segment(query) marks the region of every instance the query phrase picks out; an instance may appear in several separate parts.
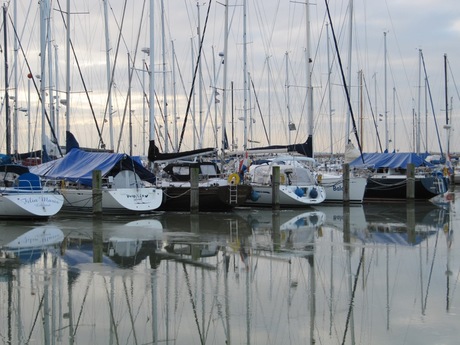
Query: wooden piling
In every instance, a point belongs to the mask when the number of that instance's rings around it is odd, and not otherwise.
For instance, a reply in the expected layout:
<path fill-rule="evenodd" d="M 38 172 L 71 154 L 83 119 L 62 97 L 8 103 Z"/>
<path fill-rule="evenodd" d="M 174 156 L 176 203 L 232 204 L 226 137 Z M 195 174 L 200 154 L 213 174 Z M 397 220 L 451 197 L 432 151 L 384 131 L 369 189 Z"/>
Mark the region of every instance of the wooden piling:
<path fill-rule="evenodd" d="M 190 212 L 193 213 L 198 213 L 199 211 L 199 168 L 197 167 L 192 167 L 190 171 L 190 180 L 191 184 L 190 197 Z"/>
<path fill-rule="evenodd" d="M 343 201 L 345 204 L 349 204 L 350 200 L 350 167 L 348 163 L 344 163 L 342 166 L 342 171 L 343 171 L 342 175 L 343 181 Z"/>
<path fill-rule="evenodd" d="M 415 167 L 413 163 L 408 163 L 407 165 L 406 180 L 407 178 L 406 191 L 406 198 L 411 200 L 415 198 Z"/>
<path fill-rule="evenodd" d="M 272 206 L 273 210 L 279 210 L 280 208 L 279 194 L 280 178 L 280 167 L 278 166 L 273 166 L 272 169 Z"/>
<path fill-rule="evenodd" d="M 92 173 L 92 187 L 93 209 L 93 214 L 96 215 L 101 215 L 102 213 L 102 177 L 101 170 L 94 170 Z"/>

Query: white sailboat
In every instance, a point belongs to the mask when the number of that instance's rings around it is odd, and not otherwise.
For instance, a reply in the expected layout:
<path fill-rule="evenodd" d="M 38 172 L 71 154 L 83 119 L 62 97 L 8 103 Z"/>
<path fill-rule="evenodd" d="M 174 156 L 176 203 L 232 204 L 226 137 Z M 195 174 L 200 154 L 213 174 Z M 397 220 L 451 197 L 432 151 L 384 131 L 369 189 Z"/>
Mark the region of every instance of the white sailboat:
<path fill-rule="evenodd" d="M 313 172 L 305 166 L 298 162 L 305 161 L 315 162 L 312 158 L 305 157 L 285 156 L 281 156 L 257 162 L 261 164 L 252 164 L 247 175 L 250 180 L 252 188 L 251 196 L 245 203 L 249 205 L 264 206 L 269 206 L 273 204 L 273 183 L 272 174 L 273 166 L 278 166 L 280 169 L 279 200 L 280 206 L 305 206 L 318 204 L 322 202 L 326 199 L 326 193 L 324 188 L 319 185 Z"/>

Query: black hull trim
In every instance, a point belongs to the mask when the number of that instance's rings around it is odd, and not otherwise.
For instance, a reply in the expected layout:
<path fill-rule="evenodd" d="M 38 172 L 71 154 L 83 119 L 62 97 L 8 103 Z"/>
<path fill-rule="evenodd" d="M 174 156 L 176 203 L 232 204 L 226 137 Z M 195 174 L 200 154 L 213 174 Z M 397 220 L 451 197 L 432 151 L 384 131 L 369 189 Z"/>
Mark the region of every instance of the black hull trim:
<path fill-rule="evenodd" d="M 400 177 L 402 178 L 387 178 L 383 177 L 375 178 L 368 178 L 367 184 L 364 196 L 364 200 L 403 200 L 407 199 L 407 180 L 405 176 Z M 443 177 L 427 177 L 423 178 L 415 178 L 415 199 L 420 200 L 428 200 L 440 194 L 442 194 L 448 191 L 448 180 Z"/>
<path fill-rule="evenodd" d="M 199 211 L 203 212 L 226 211 L 232 210 L 235 207 L 243 205 L 243 204 L 250 195 L 251 189 L 250 185 L 238 185 L 236 203 L 230 203 L 230 186 L 199 187 Z M 156 210 L 165 211 L 190 211 L 190 187 L 168 187 L 164 189 L 164 200 L 161 206 Z"/>

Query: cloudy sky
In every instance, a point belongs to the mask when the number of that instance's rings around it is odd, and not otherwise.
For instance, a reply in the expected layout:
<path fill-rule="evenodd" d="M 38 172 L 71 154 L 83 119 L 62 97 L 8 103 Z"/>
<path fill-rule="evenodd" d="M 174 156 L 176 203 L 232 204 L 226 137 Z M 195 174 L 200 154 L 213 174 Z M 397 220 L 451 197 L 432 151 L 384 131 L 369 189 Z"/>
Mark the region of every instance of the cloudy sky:
<path fill-rule="evenodd" d="M 223 105 L 223 70 L 226 65 L 228 71 L 226 124 L 228 139 L 241 149 L 243 145 L 243 117 L 248 118 L 248 146 L 275 144 L 306 141 L 307 133 L 306 79 L 306 4 L 301 1 L 276 1 L 248 0 L 244 27 L 244 0 L 228 0 L 229 24 L 228 53 L 223 64 L 220 54 L 224 49 L 224 1 L 200 2 L 185 0 L 164 0 L 164 26 L 162 22 L 161 0 L 154 0 L 154 68 L 157 99 L 155 105 L 156 139 L 164 150 L 165 114 L 167 119 L 169 152 L 174 148 L 183 128 L 185 133 L 180 150 L 220 145 Z M 350 87 L 351 103 L 364 151 L 372 152 L 384 148 L 388 139 L 390 150 L 410 151 L 416 148 L 414 125 L 420 116 L 420 149 L 437 152 L 446 150 L 444 66 L 444 53 L 448 61 L 448 96 L 453 129 L 449 151 L 460 151 L 460 142 L 455 134 L 460 122 L 458 107 L 460 100 L 456 79 L 459 74 L 457 43 L 460 37 L 460 13 L 456 0 L 445 0 L 438 4 L 425 0 L 353 1 L 351 65 L 349 60 L 350 4 L 348 0 L 329 2 L 332 21 L 347 82 L 349 67 L 351 79 Z M 150 0 L 107 1 L 110 44 L 110 59 L 114 77 L 113 98 L 113 144 L 116 151 L 128 152 L 131 140 L 134 154 L 144 154 L 148 140 L 148 111 L 144 112 L 142 84 L 148 85 L 148 74 L 142 72 L 149 63 L 149 58 L 141 49 L 149 46 L 149 16 Z M 75 52 L 70 61 L 72 93 L 70 99 L 70 127 L 82 146 L 98 147 L 98 127 L 107 146 L 111 147 L 107 118 L 107 80 L 103 1 L 71 1 L 71 37 Z M 316 152 L 342 152 L 348 135 L 356 144 L 356 139 L 346 127 L 347 105 L 336 52 L 324 0 L 309 4 L 311 28 L 310 52 L 312 69 L 314 138 Z M 64 24 L 59 8 L 66 12 L 66 1 L 51 1 L 50 31 L 52 52 L 50 61 L 46 50 L 46 86 L 48 95 L 64 98 L 66 61 Z M 23 50 L 34 76 L 40 74 L 40 13 L 38 1 L 24 1 L 17 1 L 18 17 L 16 26 Z M 32 147 L 40 148 L 41 116 L 36 94 L 32 86 L 30 119 Z M 21 52 L 18 59 L 17 108 L 27 108 L 27 67 Z M 194 95 L 185 126 L 184 121 L 197 59 L 199 38 L 198 33 L 204 34 L 201 64 L 202 78 L 196 78 Z M 8 53 L 10 78 L 10 89 L 14 83 L 14 61 L 12 25 L 13 1 L 7 2 L 9 31 Z M 20 153 L 28 150 L 27 117 L 18 112 L 18 143 Z M 57 114 L 59 142 L 64 143 L 65 107 L 61 105 Z M 131 86 L 131 102 L 127 101 L 129 85 L 129 69 L 135 66 Z M 244 92 L 244 60 L 247 65 L 249 92 Z M 429 88 L 425 88 L 425 74 L 420 62 L 420 51 L 423 55 Z M 387 85 L 385 93 L 385 40 L 387 49 Z M 129 104 L 131 104 L 132 140 L 129 134 Z M 220 90 L 217 105 L 212 93 L 215 89 Z M 288 131 L 290 121 L 297 129 Z M 387 114 L 387 126 L 385 131 L 385 103 Z M 4 134 L 0 146 L 5 149 Z M 84 84 L 90 93 L 84 94 Z M 4 120 L 0 126 L 4 133 Z"/>

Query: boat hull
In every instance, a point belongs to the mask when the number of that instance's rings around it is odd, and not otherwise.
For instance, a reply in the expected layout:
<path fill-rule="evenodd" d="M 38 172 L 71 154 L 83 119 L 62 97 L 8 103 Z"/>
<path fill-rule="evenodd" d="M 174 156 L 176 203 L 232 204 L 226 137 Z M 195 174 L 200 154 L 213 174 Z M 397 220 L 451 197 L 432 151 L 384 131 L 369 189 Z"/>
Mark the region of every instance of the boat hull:
<path fill-rule="evenodd" d="M 251 192 L 251 186 L 242 184 L 233 186 L 227 185 L 201 186 L 198 188 L 199 198 L 199 211 L 205 212 L 210 211 L 227 211 L 232 209 L 235 207 L 243 205 L 246 200 L 249 196 Z M 171 185 L 164 188 L 164 201 L 159 210 L 176 211 L 189 211 L 191 202 L 191 191 L 190 186 L 177 186 Z M 231 198 L 232 190 L 234 188 L 235 194 Z"/>
<path fill-rule="evenodd" d="M 53 216 L 59 212 L 63 206 L 64 200 L 63 196 L 57 193 L 37 192 L 4 192 L 4 190 L 0 196 L 0 218 L 16 218 L 20 219 L 31 218 L 45 218 Z"/>
<path fill-rule="evenodd" d="M 370 200 L 374 199 L 379 200 L 393 199 L 398 200 L 402 200 L 407 199 L 407 178 L 404 176 L 388 176 L 369 177 L 367 182 L 366 191 L 364 195 L 364 200 Z M 414 198 L 421 200 L 427 200 L 444 193 L 448 191 L 448 181 L 445 177 L 430 176 L 425 177 L 415 177 L 414 186 L 415 193 Z"/>
<path fill-rule="evenodd" d="M 325 200 L 326 196 L 324 188 L 317 186 L 310 186 L 304 187 L 300 186 L 280 185 L 279 188 L 279 201 L 280 207 L 302 207 L 319 204 Z M 273 206 L 273 193 L 271 185 L 259 185 L 253 184 L 251 198 L 247 199 L 245 204 L 249 206 Z M 300 189 L 302 192 L 298 192 Z"/>
<path fill-rule="evenodd" d="M 328 175 L 322 175 L 322 179 L 320 185 L 325 189 L 326 193 L 326 197 L 325 202 L 344 202 L 343 193 L 344 188 L 342 176 Z M 350 177 L 349 184 L 349 202 L 354 203 L 361 203 L 363 202 L 366 189 L 367 181 L 366 177 Z"/>
<path fill-rule="evenodd" d="M 142 213 L 156 210 L 161 206 L 163 199 L 163 194 L 161 189 L 157 188 L 145 187 L 141 188 L 102 189 L 102 213 Z M 93 193 L 92 189 L 73 189 L 67 188 L 60 190 L 65 200 L 63 210 L 70 212 L 92 212 L 93 208 Z"/>

